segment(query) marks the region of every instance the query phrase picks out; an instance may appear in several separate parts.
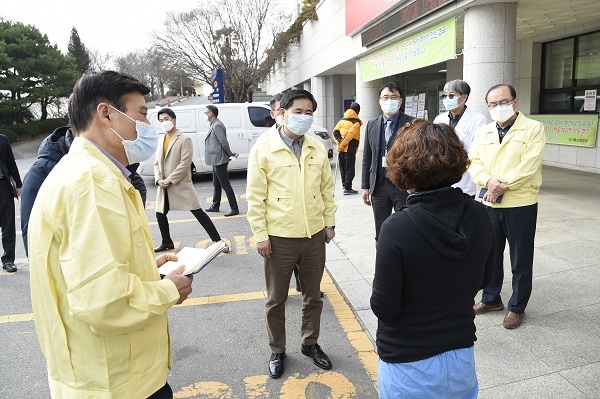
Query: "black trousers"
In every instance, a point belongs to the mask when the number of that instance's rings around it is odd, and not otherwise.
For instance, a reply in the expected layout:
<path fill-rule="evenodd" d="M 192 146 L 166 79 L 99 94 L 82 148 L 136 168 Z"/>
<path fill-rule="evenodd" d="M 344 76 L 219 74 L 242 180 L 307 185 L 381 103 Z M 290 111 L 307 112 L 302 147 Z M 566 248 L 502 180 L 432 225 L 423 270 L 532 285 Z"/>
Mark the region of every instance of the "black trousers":
<path fill-rule="evenodd" d="M 391 215 L 392 211 L 398 212 L 406 203 L 408 193 L 399 189 L 388 179 L 384 178 L 383 183 L 376 186 L 371 196 L 371 204 L 374 216 L 375 224 L 375 230 L 376 234 L 375 239 L 378 240 L 382 223 Z"/>
<path fill-rule="evenodd" d="M 352 189 L 352 183 L 355 176 L 355 170 L 356 152 L 340 152 L 338 155 L 338 160 L 343 187 L 346 191 Z"/>
<path fill-rule="evenodd" d="M 213 184 L 214 188 L 212 206 L 218 209 L 220 206 L 222 191 L 225 191 L 228 201 L 232 210 L 238 210 L 238 206 L 236 197 L 230 182 L 227 169 L 229 164 L 225 164 L 213 166 Z"/>
<path fill-rule="evenodd" d="M 173 393 L 171 388 L 169 384 L 167 382 L 163 387 L 147 398 L 150 399 L 172 399 L 173 397 Z"/>
<path fill-rule="evenodd" d="M 157 221 L 161 235 L 163 245 L 173 244 L 170 234 L 170 230 L 167 217 L 167 214 L 169 210 L 168 189 L 165 192 L 165 202 L 164 213 L 156 212 Z M 201 209 L 191 210 L 192 213 L 208 234 L 212 241 L 219 241 L 221 238 L 215 226 L 209 216 Z"/>
<path fill-rule="evenodd" d="M 8 177 L 0 179 L 0 228 L 2 232 L 2 244 L 4 252 L 1 258 L 2 263 L 14 263 L 15 259 L 16 232 L 15 221 L 15 205 L 11 187 Z"/>
<path fill-rule="evenodd" d="M 538 203 L 532 205 L 513 208 L 494 208 L 486 206 L 495 235 L 496 243 L 496 251 L 494 269 L 491 280 L 488 286 L 484 288 L 482 295 L 482 302 L 488 304 L 496 304 L 501 302 L 500 294 L 504 279 L 503 260 L 503 255 L 506 243 L 508 240 L 512 273 L 512 288 L 513 292 L 508 302 L 508 310 L 521 314 L 527 306 L 532 290 L 533 261 L 534 253 L 534 243 L 537 221 Z"/>

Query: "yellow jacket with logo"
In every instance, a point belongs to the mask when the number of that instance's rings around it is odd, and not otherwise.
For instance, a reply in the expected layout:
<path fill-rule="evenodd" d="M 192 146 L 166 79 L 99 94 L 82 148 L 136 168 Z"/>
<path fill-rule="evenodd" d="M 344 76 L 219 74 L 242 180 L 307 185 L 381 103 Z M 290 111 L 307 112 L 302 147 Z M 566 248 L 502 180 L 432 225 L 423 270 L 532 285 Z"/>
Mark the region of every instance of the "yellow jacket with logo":
<path fill-rule="evenodd" d="M 257 242 L 267 240 L 270 235 L 289 238 L 299 238 L 310 237 L 327 226 L 335 226 L 335 215 L 337 204 L 333 198 L 334 183 L 326 150 L 321 143 L 309 136 L 304 136 L 300 161 L 293 153 L 280 137 L 277 129 L 271 129 L 264 133 L 250 151 L 247 178 L 247 194 L 248 208 L 247 217 Z"/>
<path fill-rule="evenodd" d="M 69 152 L 55 167 L 44 182 L 36 199 L 31 215 L 28 241 L 31 271 L 31 297 L 37 334 L 47 365 L 51 396 L 55 398 L 146 398 L 165 385 L 170 364 L 170 342 L 166 312 L 179 300 L 179 293 L 171 280 L 160 280 L 145 212 L 140 196 L 115 164 L 91 142 L 83 138 L 75 138 Z"/>
<path fill-rule="evenodd" d="M 360 128 L 363 122 L 358 118 L 358 114 L 352 109 L 347 109 L 344 114 L 344 118 L 337 123 L 334 129 L 333 140 L 337 145 L 339 152 L 357 152 L 360 138 Z M 337 129 L 342 140 L 337 139 L 335 133 Z"/>
<path fill-rule="evenodd" d="M 469 152 L 471 163 L 468 171 L 478 186 L 485 187 L 489 179 L 494 178 L 507 181 L 507 187 L 501 203 L 484 203 L 495 208 L 510 208 L 531 205 L 538 202 L 539 192 L 542 181 L 542 162 L 545 146 L 545 130 L 543 124 L 537 121 L 530 119 L 519 113 L 513 125 L 500 143 L 498 131 L 495 122 L 485 125 L 478 129 Z"/>

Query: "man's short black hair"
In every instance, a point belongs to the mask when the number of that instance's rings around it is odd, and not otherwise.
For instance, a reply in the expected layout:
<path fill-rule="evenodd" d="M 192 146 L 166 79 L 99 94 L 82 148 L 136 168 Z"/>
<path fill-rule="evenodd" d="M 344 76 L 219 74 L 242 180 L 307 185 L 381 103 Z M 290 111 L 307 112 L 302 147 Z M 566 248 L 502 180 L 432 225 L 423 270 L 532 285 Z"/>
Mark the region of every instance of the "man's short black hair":
<path fill-rule="evenodd" d="M 215 117 L 219 117 L 218 116 L 219 111 L 217 107 L 213 105 L 207 105 L 206 107 L 209 111 L 213 113 Z"/>
<path fill-rule="evenodd" d="M 490 92 L 501 87 L 507 87 L 509 90 L 510 94 L 513 98 L 514 100 L 517 96 L 517 94 L 515 89 L 512 85 L 506 84 L 497 84 L 489 89 L 486 94 L 485 97 L 485 101 L 486 105 L 487 103 L 488 96 Z"/>
<path fill-rule="evenodd" d="M 163 108 L 159 110 L 157 114 L 157 118 L 160 119 L 161 114 L 166 114 L 171 117 L 171 118 L 176 119 L 176 114 L 169 108 Z"/>
<path fill-rule="evenodd" d="M 283 93 L 278 93 L 271 97 L 269 104 L 272 111 L 278 111 L 274 109 L 274 105 L 277 101 L 281 101 L 281 99 L 283 95 Z"/>
<path fill-rule="evenodd" d="M 283 94 L 280 104 L 281 108 L 286 110 L 290 108 L 296 99 L 307 99 L 311 101 L 313 106 L 313 113 L 317 108 L 317 103 L 313 95 L 309 91 L 305 90 L 291 90 Z"/>
<path fill-rule="evenodd" d="M 148 87 L 132 76 L 120 72 L 112 71 L 103 71 L 99 72 L 89 72 L 83 75 L 74 86 L 73 92 L 71 98 L 70 120 L 73 130 L 78 133 L 86 130 L 93 119 L 98 104 L 105 101 L 121 111 L 125 113 L 123 96 L 129 93 L 137 92 L 144 96 L 151 91 Z"/>
<path fill-rule="evenodd" d="M 379 95 L 381 96 L 382 91 L 386 88 L 391 91 L 393 92 L 396 91 L 400 94 L 400 97 L 402 97 L 402 92 L 400 88 L 395 84 L 392 82 L 388 82 L 380 88 Z"/>

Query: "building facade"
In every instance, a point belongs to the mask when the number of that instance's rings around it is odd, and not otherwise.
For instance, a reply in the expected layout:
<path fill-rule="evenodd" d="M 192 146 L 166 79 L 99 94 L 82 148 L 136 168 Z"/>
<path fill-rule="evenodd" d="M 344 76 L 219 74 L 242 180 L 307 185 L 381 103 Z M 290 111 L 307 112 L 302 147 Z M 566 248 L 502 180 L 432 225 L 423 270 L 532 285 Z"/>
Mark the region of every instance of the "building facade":
<path fill-rule="evenodd" d="M 403 90 L 405 113 L 431 120 L 440 112 L 445 112 L 439 96 L 446 81 L 461 78 L 470 84 L 472 91 L 467 106 L 489 117 L 484 98 L 489 87 L 501 83 L 513 84 L 519 99 L 519 111 L 540 120 L 547 126 L 547 146 L 543 164 L 600 173 L 600 153 L 596 144 L 600 106 L 600 8 L 597 3 L 587 0 L 522 0 L 517 3 L 480 0 L 322 0 L 317 6 L 318 20 L 305 23 L 299 44 L 292 45 L 261 88 L 272 95 L 291 87 L 306 88 L 314 94 L 319 104 L 314 122 L 331 130 L 354 99 L 361 105 L 361 119 L 366 120 L 381 114 L 378 104 L 379 87 L 391 80 Z"/>

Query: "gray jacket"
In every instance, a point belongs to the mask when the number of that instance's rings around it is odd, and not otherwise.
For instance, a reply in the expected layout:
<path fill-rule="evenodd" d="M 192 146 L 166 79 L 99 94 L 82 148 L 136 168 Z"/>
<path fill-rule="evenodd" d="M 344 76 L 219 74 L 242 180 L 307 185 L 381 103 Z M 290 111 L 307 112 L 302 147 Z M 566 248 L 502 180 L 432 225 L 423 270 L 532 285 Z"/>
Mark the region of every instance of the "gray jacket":
<path fill-rule="evenodd" d="M 229 162 L 229 158 L 233 153 L 230 149 L 226 134 L 226 129 L 223 123 L 219 119 L 215 119 L 211 124 L 205 140 L 205 160 L 207 165 L 215 166 L 225 164 Z"/>

